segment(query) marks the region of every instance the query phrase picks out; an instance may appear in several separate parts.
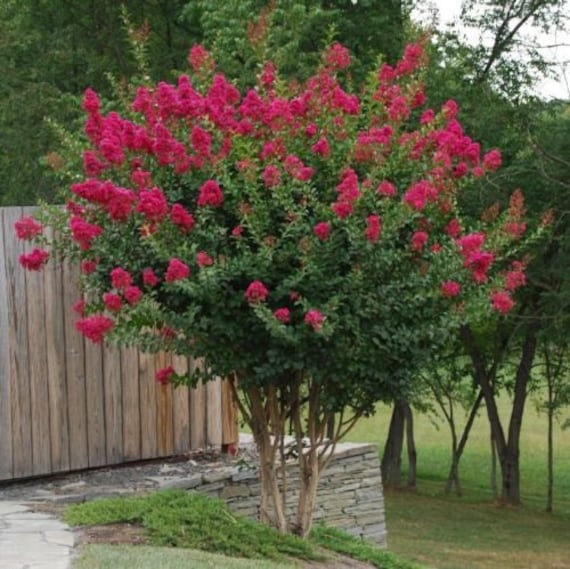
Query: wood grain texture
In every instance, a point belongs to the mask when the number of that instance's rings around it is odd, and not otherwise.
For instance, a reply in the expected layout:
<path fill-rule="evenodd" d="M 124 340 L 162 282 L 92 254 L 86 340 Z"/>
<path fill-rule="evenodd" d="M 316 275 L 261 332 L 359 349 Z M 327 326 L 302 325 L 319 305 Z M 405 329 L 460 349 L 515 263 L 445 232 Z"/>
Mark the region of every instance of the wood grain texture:
<path fill-rule="evenodd" d="M 73 309 L 73 305 L 82 298 L 78 285 L 79 270 L 67 262 L 62 265 L 63 289 L 65 304 L 63 316 L 65 340 L 64 354 L 66 366 L 66 380 L 67 390 L 70 466 L 71 470 L 89 467 L 89 461 L 87 427 L 87 400 L 85 366 L 85 340 L 75 327 L 78 316 Z"/>
<path fill-rule="evenodd" d="M 104 391 L 105 433 L 106 455 L 107 464 L 116 464 L 123 461 L 123 419 L 122 396 L 122 376 L 121 353 L 117 348 L 106 346 L 103 351 L 104 361 L 103 387 Z"/>
<path fill-rule="evenodd" d="M 141 442 L 141 458 L 154 458 L 158 456 L 157 423 L 156 394 L 156 381 L 155 376 L 156 368 L 154 355 L 140 352 L 139 357 L 140 389 Z"/>
<path fill-rule="evenodd" d="M 222 382 L 220 378 L 207 382 L 206 387 L 207 398 L 206 407 L 207 421 L 206 419 L 207 439 L 207 445 L 211 447 L 221 447 L 223 439 L 222 422 L 220 419 L 222 415 Z"/>
<path fill-rule="evenodd" d="M 174 389 L 173 394 L 173 450 L 174 454 L 183 454 L 190 450 L 190 395 L 188 387 L 181 386 Z M 180 356 L 173 356 L 172 364 L 175 370 L 178 374 L 183 375 L 188 372 L 189 366 L 188 358 Z"/>
<path fill-rule="evenodd" d="M 24 253 L 23 244 L 17 240 L 13 230 L 14 224 L 23 215 L 22 208 L 6 208 L 3 213 L 5 244 L 4 242 L 6 270 L 8 289 L 8 322 L 10 383 L 13 449 L 13 471 L 16 478 L 33 475 L 32 446 L 32 426 L 30 384 L 26 289 L 26 273 L 19 264 L 19 256 Z"/>
<path fill-rule="evenodd" d="M 85 362 L 87 423 L 89 468 L 107 464 L 106 449 L 105 407 L 104 390 L 103 359 L 103 349 L 101 345 L 86 339 L 85 344 Z"/>
<path fill-rule="evenodd" d="M 8 283 L 6 261 L 5 239 L 4 235 L 5 227 L 3 222 L 4 212 L 0 209 L 0 481 L 13 478 L 13 449 L 12 444 L 13 440 L 11 402 L 12 397 L 10 381 L 10 369 L 9 365 L 10 357 L 9 329 L 8 294 Z"/>
<path fill-rule="evenodd" d="M 206 406 L 207 402 L 205 386 L 200 382 L 195 388 L 191 390 L 190 397 L 190 430 L 191 448 L 196 449 L 205 448 L 207 444 L 207 439 Z M 203 366 L 203 362 L 199 360 L 192 360 L 190 363 L 191 366 Z"/>
<path fill-rule="evenodd" d="M 70 467 L 69 444 L 68 407 L 67 390 L 65 346 L 65 324 L 62 276 L 63 272 L 61 259 L 51 259 L 44 271 L 47 369 L 51 457 L 52 467 L 53 472 L 67 471 Z M 51 238 L 54 232 L 46 228 L 45 233 Z"/>
<path fill-rule="evenodd" d="M 121 379 L 122 387 L 122 407 L 123 421 L 122 425 L 123 433 L 123 456 L 126 461 L 140 459 L 142 455 L 141 444 L 141 408 L 139 382 L 139 356 L 138 351 L 134 348 L 124 348 L 121 353 L 122 369 Z"/>

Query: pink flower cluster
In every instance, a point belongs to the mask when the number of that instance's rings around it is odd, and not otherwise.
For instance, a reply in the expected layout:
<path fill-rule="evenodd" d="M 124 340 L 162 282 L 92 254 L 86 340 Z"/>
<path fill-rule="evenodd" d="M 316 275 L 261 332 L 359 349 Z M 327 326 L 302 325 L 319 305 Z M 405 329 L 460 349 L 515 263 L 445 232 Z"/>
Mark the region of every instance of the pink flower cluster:
<path fill-rule="evenodd" d="M 268 299 L 270 293 L 269 290 L 262 281 L 257 280 L 252 282 L 247 288 L 245 294 L 248 303 L 253 304 L 264 302 Z"/>
<path fill-rule="evenodd" d="M 19 239 L 27 240 L 31 240 L 33 239 L 42 233 L 43 229 L 42 225 L 34 218 L 30 216 L 24 216 L 19 220 L 15 223 L 15 227 L 17 235 Z"/>
<path fill-rule="evenodd" d="M 101 314 L 97 314 L 79 319 L 76 323 L 76 329 L 89 339 L 96 343 L 101 343 L 107 334 L 114 329 L 115 323 L 113 319 Z"/>

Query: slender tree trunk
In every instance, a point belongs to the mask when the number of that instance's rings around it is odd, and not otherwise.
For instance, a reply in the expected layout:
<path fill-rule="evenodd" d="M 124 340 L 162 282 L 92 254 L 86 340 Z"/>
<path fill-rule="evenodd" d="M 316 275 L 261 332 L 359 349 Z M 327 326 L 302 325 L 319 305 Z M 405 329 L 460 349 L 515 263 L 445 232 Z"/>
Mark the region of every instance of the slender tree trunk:
<path fill-rule="evenodd" d="M 503 481 L 502 488 L 502 500 L 509 504 L 516 505 L 521 503 L 520 484 L 520 466 L 519 462 L 520 448 L 520 436 L 527 393 L 528 384 L 531 378 L 531 372 L 537 346 L 536 330 L 532 327 L 527 333 L 522 346 L 522 352 L 515 379 L 513 405 L 509 426 L 507 446 L 500 455 Z"/>
<path fill-rule="evenodd" d="M 404 404 L 405 428 L 406 432 L 406 442 L 408 457 L 408 462 L 409 466 L 408 471 L 408 479 L 407 484 L 410 489 L 415 489 L 417 484 L 417 452 L 415 443 L 414 428 L 413 412 L 411 407 L 406 400 Z"/>
<path fill-rule="evenodd" d="M 472 406 L 460 440 L 457 443 L 457 434 L 452 414 L 449 415 L 450 421 L 450 427 L 452 438 L 452 462 L 445 489 L 445 493 L 449 494 L 455 485 L 456 495 L 461 497 L 462 493 L 459 474 L 459 464 L 466 445 L 475 419 L 483 398 L 483 394 L 480 390 L 477 397 Z"/>
<path fill-rule="evenodd" d="M 491 471 L 490 482 L 493 498 L 495 501 L 498 497 L 497 469 L 497 456 L 496 445 L 492 432 L 490 435 L 491 467 Z"/>
<path fill-rule="evenodd" d="M 468 326 L 464 326 L 461 331 L 461 336 L 471 358 L 475 371 L 475 376 L 484 396 L 493 439 L 497 450 L 502 477 L 501 497 L 504 502 L 513 505 L 520 505 L 520 471 L 519 460 L 520 436 L 528 383 L 530 379 L 532 363 L 536 352 L 536 329 L 532 327 L 528 330 L 522 346 L 522 352 L 515 379 L 513 403 L 507 437 L 501 423 L 493 386 L 493 382 L 498 364 L 498 359 L 488 371 L 483 354 L 476 343 L 471 330 Z"/>
<path fill-rule="evenodd" d="M 403 444 L 405 418 L 404 405 L 405 401 L 399 398 L 394 405 L 387 438 L 384 449 L 381 465 L 382 476 L 384 484 L 396 486 L 400 486 L 402 481 L 401 459 Z"/>
<path fill-rule="evenodd" d="M 553 381 L 549 350 L 545 348 L 544 353 L 546 368 L 547 390 L 547 423 L 548 427 L 547 436 L 547 494 L 546 511 L 551 514 L 553 510 L 553 486 L 554 482 L 553 473 L 553 434 L 554 412 L 554 404 Z"/>

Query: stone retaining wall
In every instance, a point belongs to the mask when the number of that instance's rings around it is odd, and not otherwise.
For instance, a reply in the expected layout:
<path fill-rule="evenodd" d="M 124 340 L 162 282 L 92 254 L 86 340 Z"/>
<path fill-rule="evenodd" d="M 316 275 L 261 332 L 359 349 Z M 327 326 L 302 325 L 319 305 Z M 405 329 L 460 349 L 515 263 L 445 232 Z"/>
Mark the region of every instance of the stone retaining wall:
<path fill-rule="evenodd" d="M 382 546 L 386 546 L 387 536 L 384 509 L 384 503 L 378 454 L 376 447 L 371 444 L 360 444 L 342 443 L 337 446 L 335 454 L 324 473 L 320 482 L 314 521 L 323 521 L 328 525 L 340 528 L 351 534 L 371 540 Z M 259 517 L 260 495 L 261 486 L 257 469 L 249 467 L 241 468 L 232 467 L 204 474 L 196 474 L 189 477 L 169 480 L 162 477 L 160 483 L 161 488 L 179 488 L 202 492 L 225 500 L 232 511 L 246 516 Z M 295 488 L 296 464 L 287 466 L 289 485 Z M 290 490 L 287 495 L 287 503 L 292 505 L 287 515 L 291 515 L 298 493 Z"/>

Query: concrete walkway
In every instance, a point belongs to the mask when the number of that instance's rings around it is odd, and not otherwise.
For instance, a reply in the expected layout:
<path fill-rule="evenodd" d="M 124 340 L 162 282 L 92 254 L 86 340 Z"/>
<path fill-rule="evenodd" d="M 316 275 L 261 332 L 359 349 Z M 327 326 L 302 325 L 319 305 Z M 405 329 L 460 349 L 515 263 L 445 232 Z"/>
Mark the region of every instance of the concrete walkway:
<path fill-rule="evenodd" d="M 31 512 L 28 507 L 18 502 L 6 501 L 0 501 L 0 569 L 69 569 L 71 565 L 71 555 L 74 542 L 74 535 L 66 525 L 48 514 Z"/>

